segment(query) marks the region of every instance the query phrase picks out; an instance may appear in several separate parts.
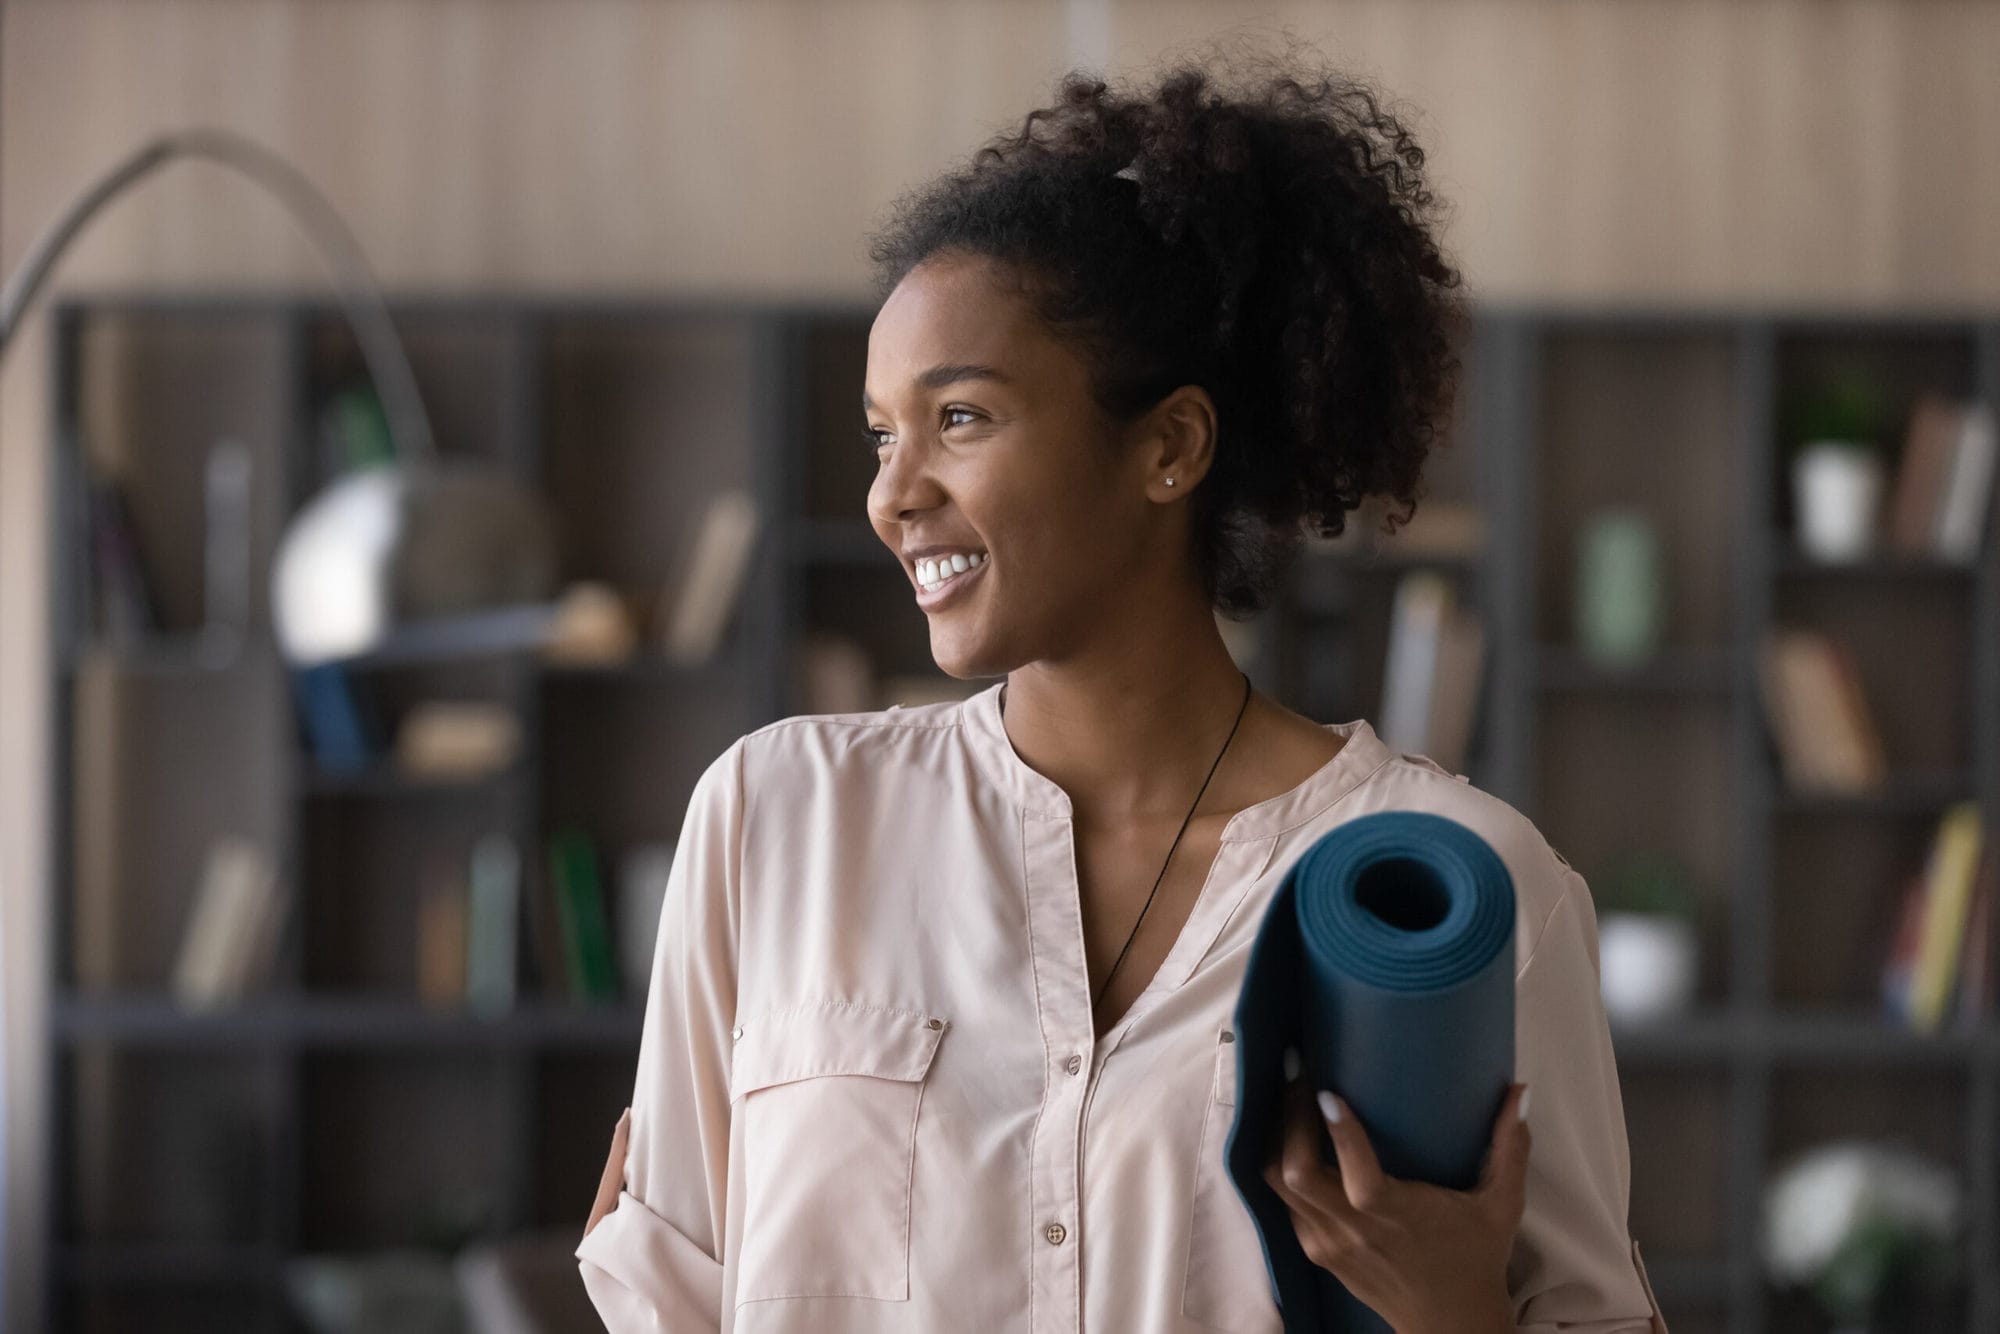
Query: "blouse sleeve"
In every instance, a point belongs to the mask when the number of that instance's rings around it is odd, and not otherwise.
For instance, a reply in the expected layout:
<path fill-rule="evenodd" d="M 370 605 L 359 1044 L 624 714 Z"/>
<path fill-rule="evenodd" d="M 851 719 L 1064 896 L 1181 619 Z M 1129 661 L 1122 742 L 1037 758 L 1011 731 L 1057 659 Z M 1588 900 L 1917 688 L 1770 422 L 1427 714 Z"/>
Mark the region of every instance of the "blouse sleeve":
<path fill-rule="evenodd" d="M 1597 926 L 1591 897 L 1582 875 L 1557 858 L 1563 890 L 1517 976 L 1517 1078 L 1532 1089 L 1529 1117 L 1532 1140 L 1526 1180 L 1524 1213 L 1507 1269 L 1518 1334 L 1668 1334 L 1636 1244 L 1628 1233 L 1629 1175 L 1628 1144 L 1612 1044 L 1600 993 Z"/>
<path fill-rule="evenodd" d="M 664 894 L 641 1035 L 623 1186 L 615 1207 L 587 1233 L 575 1251 L 586 1290 L 610 1334 L 685 1334 L 720 1330 L 731 1108 L 729 1078 L 736 989 L 743 743 L 741 737 L 706 768 L 692 792 Z"/>

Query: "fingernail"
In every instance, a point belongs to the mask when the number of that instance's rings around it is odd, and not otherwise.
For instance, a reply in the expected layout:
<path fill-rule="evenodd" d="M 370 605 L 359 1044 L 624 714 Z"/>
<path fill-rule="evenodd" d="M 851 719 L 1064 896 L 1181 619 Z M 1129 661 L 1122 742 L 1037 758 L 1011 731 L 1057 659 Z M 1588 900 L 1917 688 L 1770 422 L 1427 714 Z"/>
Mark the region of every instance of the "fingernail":
<path fill-rule="evenodd" d="M 1517 1105 L 1517 1118 L 1524 1122 L 1527 1118 L 1531 1090 L 1524 1086 L 1522 1093 Z"/>
<path fill-rule="evenodd" d="M 1283 1065 L 1285 1078 L 1288 1082 L 1297 1078 L 1301 1068 L 1301 1059 L 1298 1052 L 1294 1048 L 1286 1047 L 1283 1054 Z"/>
<path fill-rule="evenodd" d="M 1316 1096 L 1325 1118 L 1332 1123 L 1339 1123 L 1343 1118 L 1339 1100 L 1330 1090 L 1320 1090 Z"/>

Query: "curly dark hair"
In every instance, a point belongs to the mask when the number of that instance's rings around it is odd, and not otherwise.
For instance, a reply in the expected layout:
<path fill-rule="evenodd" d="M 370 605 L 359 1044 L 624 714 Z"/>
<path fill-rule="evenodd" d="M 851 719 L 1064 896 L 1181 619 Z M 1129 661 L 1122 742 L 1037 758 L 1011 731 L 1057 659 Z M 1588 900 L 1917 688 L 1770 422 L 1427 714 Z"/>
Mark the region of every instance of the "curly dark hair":
<path fill-rule="evenodd" d="M 1434 232 L 1436 206 L 1420 175 L 1425 153 L 1367 85 L 1326 69 L 1303 75 L 1292 56 L 1252 58 L 1232 86 L 1227 60 L 1187 59 L 1159 73 L 1156 88 L 1134 91 L 1077 68 L 1058 78 L 1053 104 L 1029 112 L 1019 130 L 991 139 L 965 164 L 896 199 L 888 222 L 868 241 L 881 299 L 923 260 L 947 251 L 998 260 L 1047 326 L 1072 340 L 1091 368 L 1093 401 L 1115 422 L 1130 422 L 1180 384 L 1201 385 L 1216 403 L 1219 435 L 1209 473 L 1192 494 L 1195 562 L 1205 593 L 1220 612 L 1237 619 L 1267 607 L 1310 522 L 1321 537 L 1337 537 L 1363 498 L 1380 495 L 1408 506 L 1387 528 L 1414 515 L 1425 459 L 1458 388 L 1454 335 L 1466 312 L 1458 271 L 1448 263 Z"/>

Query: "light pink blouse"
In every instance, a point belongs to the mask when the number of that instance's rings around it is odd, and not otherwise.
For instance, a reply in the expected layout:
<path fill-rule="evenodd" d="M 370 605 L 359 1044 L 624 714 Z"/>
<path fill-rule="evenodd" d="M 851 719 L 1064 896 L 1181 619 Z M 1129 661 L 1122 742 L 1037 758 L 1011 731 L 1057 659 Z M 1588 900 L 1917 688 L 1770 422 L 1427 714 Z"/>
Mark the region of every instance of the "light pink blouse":
<path fill-rule="evenodd" d="M 965 701 L 779 720 L 740 737 L 707 767 L 693 792 L 667 890 L 641 1040 L 623 1192 L 576 1250 L 585 1287 L 611 1333 L 733 1331 L 743 1334 L 1148 1334 L 1281 1331 L 1254 1225 L 1223 1170 L 1222 1145 L 1232 1114 L 1235 1044 L 1224 1041 L 1248 952 L 1273 888 L 1295 858 L 1326 830 L 1376 810 L 1427 810 L 1461 821 L 1494 846 L 1513 876 L 1517 895 L 1517 1076 L 1533 1089 L 1525 1213 L 1506 1273 L 1519 1329 L 1547 1334 L 1666 1334 L 1628 1221 L 1629 1155 L 1613 1052 L 1599 995 L 1596 923 L 1588 887 L 1520 812 L 1424 758 L 1391 752 L 1365 720 L 1328 724 L 1347 744 L 1307 781 L 1233 815 L 1191 915 L 1154 978 L 1102 1040 L 1094 1039 L 1067 794 L 1016 754 L 1001 724 L 998 681 Z"/>

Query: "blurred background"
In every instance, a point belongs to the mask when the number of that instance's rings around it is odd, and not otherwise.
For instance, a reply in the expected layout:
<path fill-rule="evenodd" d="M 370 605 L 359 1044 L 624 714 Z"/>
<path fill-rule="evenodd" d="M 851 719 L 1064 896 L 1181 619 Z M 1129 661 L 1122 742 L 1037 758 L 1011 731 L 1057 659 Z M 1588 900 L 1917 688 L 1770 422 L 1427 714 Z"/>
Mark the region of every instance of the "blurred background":
<path fill-rule="evenodd" d="M 0 362 L 0 954 L 6 1330 L 569 1331 L 596 1327 L 570 1258 L 631 1079 L 658 895 L 693 778 L 735 735 L 779 716 L 925 700 L 985 686 L 938 674 L 903 575 L 862 518 L 869 472 L 855 409 L 871 312 L 863 239 L 894 197 L 1016 123 L 1072 64 L 1122 76 L 1218 41 L 1264 47 L 1289 31 L 1400 101 L 1451 211 L 1447 241 L 1472 285 L 1465 392 L 1414 524 L 1386 539 L 1368 510 L 1301 560 L 1271 611 L 1227 631 L 1257 683 L 1318 720 L 1369 719 L 1394 748 L 1428 755 L 1524 810 L 1591 884 L 1631 1145 L 1631 1223 L 1673 1331 L 2000 1331 L 2000 1028 L 1993 997 L 1993 829 L 2000 806 L 2000 565 L 1990 536 L 2000 352 L 2000 6 L 1897 0 L 1414 0 L 1276 5 L 1115 0 L 8 0 L 0 9 L 0 273 L 56 259 Z M 55 257 L 36 241 L 121 165 L 123 176 Z"/>

